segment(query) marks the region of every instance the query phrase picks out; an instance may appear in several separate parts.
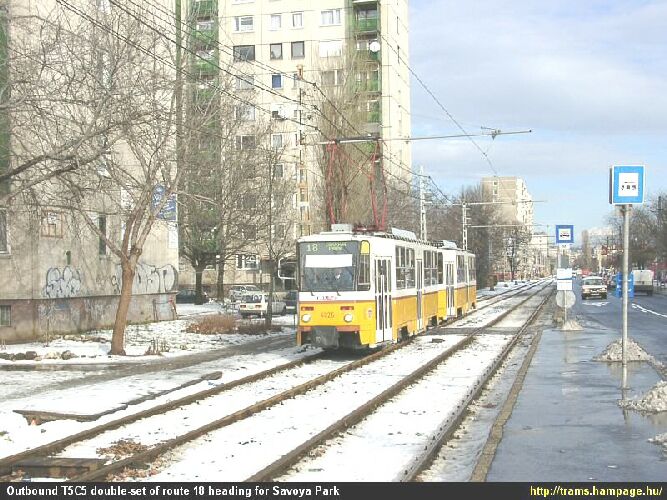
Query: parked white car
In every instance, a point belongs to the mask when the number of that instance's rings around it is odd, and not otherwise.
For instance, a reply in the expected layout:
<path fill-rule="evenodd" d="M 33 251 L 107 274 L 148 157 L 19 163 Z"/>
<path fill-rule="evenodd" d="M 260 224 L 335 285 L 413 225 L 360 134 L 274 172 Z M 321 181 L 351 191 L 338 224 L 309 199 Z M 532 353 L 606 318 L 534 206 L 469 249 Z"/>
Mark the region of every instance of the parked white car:
<path fill-rule="evenodd" d="M 582 300 L 595 296 L 605 299 L 607 298 L 607 287 L 601 276 L 589 276 L 582 279 L 582 289 L 581 294 Z"/>
<path fill-rule="evenodd" d="M 232 302 L 236 302 L 240 300 L 245 295 L 249 294 L 260 293 L 261 289 L 254 285 L 233 285 L 229 291 L 229 297 Z"/>
<path fill-rule="evenodd" d="M 238 311 L 242 317 L 257 316 L 265 316 L 268 310 L 268 300 L 269 296 L 267 293 L 259 292 L 257 293 L 247 294 L 242 297 L 238 307 Z M 283 301 L 273 297 L 272 308 L 273 314 L 284 315 L 286 312 L 286 303 Z"/>

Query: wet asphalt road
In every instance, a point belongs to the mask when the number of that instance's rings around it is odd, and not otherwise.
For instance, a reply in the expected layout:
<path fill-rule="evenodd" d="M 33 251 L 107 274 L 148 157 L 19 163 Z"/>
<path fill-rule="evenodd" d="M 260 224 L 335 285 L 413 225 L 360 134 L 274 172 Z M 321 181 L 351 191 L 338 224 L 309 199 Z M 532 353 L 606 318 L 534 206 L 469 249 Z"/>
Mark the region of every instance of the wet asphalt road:
<path fill-rule="evenodd" d="M 628 388 L 623 391 L 621 364 L 592 361 L 611 343 L 621 337 L 621 300 L 609 294 L 607 300 L 599 299 L 581 301 L 578 283 L 574 283 L 578 301 L 567 316 L 574 316 L 585 329 L 578 331 L 545 330 L 543 334 L 511 416 L 504 428 L 502 438 L 486 479 L 490 481 L 580 481 L 585 482 L 608 481 L 663 481 L 667 475 L 667 456 L 658 445 L 648 440 L 667 431 L 667 412 L 644 414 L 631 410 L 623 410 L 618 404 L 619 399 L 641 397 L 663 378 L 655 367 L 645 362 L 628 363 Z M 657 314 L 667 315 L 667 296 L 646 297 L 641 295 L 630 302 L 637 305 L 629 309 L 629 335 L 660 361 L 664 363 L 667 350 L 667 318 Z"/>
<path fill-rule="evenodd" d="M 628 336 L 636 341 L 650 354 L 663 364 L 667 366 L 667 294 L 656 294 L 649 296 L 642 294 L 637 294 L 629 300 L 628 317 Z M 617 332 L 619 339 L 621 336 L 622 320 L 622 300 L 614 295 L 613 290 L 609 290 L 607 299 L 588 299 L 582 302 L 580 294 L 580 280 L 575 280 L 574 291 L 578 301 L 571 310 L 581 322 L 591 326 L 598 325 Z"/>

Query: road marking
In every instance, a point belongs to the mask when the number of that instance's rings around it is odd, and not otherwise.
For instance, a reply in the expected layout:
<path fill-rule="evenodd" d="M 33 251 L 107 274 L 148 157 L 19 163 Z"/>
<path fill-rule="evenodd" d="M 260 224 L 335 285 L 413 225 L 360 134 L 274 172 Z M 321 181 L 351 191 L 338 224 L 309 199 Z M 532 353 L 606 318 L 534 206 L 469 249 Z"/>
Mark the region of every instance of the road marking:
<path fill-rule="evenodd" d="M 582 302 L 583 305 L 587 306 L 602 307 L 608 305 L 608 302 L 593 302 L 595 303 L 587 302 Z"/>
<path fill-rule="evenodd" d="M 633 302 L 632 307 L 633 309 L 637 309 L 641 311 L 641 312 L 648 313 L 665 318 L 667 318 L 667 314 L 662 314 L 652 310 L 648 309 L 645 308 L 638 304 L 634 303 Z"/>

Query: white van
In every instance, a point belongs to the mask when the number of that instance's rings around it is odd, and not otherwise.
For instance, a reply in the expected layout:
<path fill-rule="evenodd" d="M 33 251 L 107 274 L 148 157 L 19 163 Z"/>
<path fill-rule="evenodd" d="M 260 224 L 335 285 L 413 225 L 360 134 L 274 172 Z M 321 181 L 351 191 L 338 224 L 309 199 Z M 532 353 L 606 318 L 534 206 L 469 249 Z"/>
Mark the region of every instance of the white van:
<path fill-rule="evenodd" d="M 633 270 L 632 275 L 634 283 L 634 289 L 635 293 L 640 292 L 645 293 L 650 296 L 653 294 L 653 282 L 654 274 L 652 270 Z"/>

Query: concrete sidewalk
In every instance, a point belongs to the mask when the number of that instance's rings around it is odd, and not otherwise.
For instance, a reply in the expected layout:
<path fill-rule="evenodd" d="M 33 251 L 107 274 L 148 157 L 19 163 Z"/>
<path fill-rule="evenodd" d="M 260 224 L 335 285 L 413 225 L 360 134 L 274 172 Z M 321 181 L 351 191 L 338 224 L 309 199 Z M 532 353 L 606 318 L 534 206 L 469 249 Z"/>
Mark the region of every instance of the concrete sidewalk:
<path fill-rule="evenodd" d="M 587 329 L 582 331 L 568 332 L 547 329 L 543 334 L 511 416 L 504 428 L 502 440 L 486 477 L 487 481 L 663 481 L 667 476 L 667 468 L 662 448 L 647 440 L 667 431 L 667 412 L 645 415 L 618 407 L 618 400 L 622 398 L 620 363 L 595 362 L 591 359 L 603 352 L 610 343 L 618 339 L 618 331 Z M 641 396 L 662 379 L 648 363 L 634 362 L 629 364 L 627 398 Z"/>

